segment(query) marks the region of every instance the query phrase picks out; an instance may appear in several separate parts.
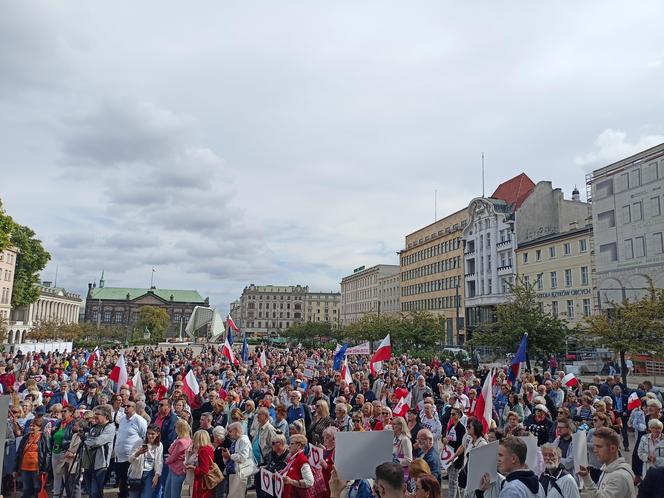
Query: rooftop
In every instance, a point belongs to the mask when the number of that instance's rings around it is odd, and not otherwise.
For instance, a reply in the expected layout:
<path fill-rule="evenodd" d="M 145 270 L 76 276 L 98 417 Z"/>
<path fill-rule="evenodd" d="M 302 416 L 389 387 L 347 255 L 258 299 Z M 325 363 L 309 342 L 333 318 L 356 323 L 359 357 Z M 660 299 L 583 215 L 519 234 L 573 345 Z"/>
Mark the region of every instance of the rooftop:
<path fill-rule="evenodd" d="M 535 187 L 535 183 L 524 173 L 522 173 L 502 183 L 501 183 L 492 195 L 492 198 L 504 200 L 509 206 L 513 206 L 514 209 L 518 209 Z"/>
<path fill-rule="evenodd" d="M 184 290 L 164 289 L 152 288 L 154 289 L 136 288 L 97 287 L 92 289 L 89 298 L 91 300 L 126 300 L 129 293 L 129 299 L 135 299 L 151 292 L 160 298 L 166 301 L 170 301 L 172 295 L 174 302 L 198 303 L 203 304 L 205 301 L 196 290 Z"/>

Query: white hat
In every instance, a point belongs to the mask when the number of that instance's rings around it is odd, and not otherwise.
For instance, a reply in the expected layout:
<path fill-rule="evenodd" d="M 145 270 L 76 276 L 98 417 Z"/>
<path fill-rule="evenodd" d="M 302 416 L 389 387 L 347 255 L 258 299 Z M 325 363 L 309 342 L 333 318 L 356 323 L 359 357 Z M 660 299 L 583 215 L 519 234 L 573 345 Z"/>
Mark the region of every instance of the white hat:
<path fill-rule="evenodd" d="M 547 407 L 543 404 L 538 404 L 535 406 L 535 410 L 540 410 L 546 412 L 544 413 L 549 413 L 549 411 Z"/>

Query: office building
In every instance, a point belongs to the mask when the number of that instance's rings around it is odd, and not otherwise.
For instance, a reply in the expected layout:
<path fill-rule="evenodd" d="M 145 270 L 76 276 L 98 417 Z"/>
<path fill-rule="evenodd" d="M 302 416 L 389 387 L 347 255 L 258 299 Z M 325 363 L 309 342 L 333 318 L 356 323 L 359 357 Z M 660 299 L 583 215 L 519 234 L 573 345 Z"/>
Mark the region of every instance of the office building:
<path fill-rule="evenodd" d="M 355 269 L 352 274 L 342 278 L 341 285 L 341 312 L 340 323 L 342 327 L 354 322 L 371 313 L 380 314 L 382 304 L 379 291 L 379 283 L 381 278 L 395 275 L 399 273 L 399 265 L 390 265 L 380 264 L 367 268 L 363 266 Z"/>

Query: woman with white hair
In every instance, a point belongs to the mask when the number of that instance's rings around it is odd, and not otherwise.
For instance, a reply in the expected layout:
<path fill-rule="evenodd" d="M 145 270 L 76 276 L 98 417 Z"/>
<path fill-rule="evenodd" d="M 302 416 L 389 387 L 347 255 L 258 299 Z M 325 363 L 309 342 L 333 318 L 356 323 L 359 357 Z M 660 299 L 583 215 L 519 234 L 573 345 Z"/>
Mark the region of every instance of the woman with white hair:
<path fill-rule="evenodd" d="M 228 498 L 244 498 L 246 494 L 247 482 L 249 477 L 256 473 L 257 468 L 255 464 L 250 440 L 243 432 L 243 425 L 239 422 L 233 422 L 228 426 L 226 437 L 230 438 L 231 444 L 230 449 L 222 449 L 222 456 L 225 463 L 229 481 Z"/>
<path fill-rule="evenodd" d="M 664 439 L 662 433 L 664 426 L 660 420 L 656 419 L 651 419 L 648 423 L 649 434 L 641 438 L 638 449 L 638 457 L 644 462 L 643 467 L 643 475 L 644 477 L 649 468 L 655 466 L 659 467 L 664 465 Z"/>

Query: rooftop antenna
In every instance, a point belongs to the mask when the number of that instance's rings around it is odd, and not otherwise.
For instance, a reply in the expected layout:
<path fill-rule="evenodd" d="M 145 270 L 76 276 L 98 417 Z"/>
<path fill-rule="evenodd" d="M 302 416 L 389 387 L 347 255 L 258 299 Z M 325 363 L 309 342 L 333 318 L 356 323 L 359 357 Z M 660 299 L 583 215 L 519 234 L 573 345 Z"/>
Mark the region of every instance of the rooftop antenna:
<path fill-rule="evenodd" d="M 57 283 L 58 273 L 59 265 L 56 265 L 56 268 L 54 280 L 54 287 L 57 287 Z"/>
<path fill-rule="evenodd" d="M 437 189 L 435 189 L 434 200 L 434 222 L 438 221 L 437 220 Z"/>
<path fill-rule="evenodd" d="M 484 199 L 485 195 L 485 173 L 484 156 L 484 152 L 482 152 L 482 157 L 481 155 L 482 163 L 482 196 Z"/>

